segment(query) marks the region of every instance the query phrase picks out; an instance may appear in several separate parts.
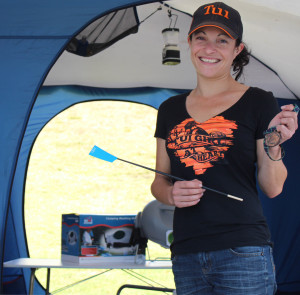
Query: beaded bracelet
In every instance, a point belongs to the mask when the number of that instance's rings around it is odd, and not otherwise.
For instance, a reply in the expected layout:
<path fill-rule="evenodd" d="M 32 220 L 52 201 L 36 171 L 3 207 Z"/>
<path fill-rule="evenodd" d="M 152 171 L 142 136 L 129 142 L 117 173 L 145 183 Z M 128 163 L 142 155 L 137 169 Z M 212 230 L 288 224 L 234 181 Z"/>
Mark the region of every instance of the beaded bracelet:
<path fill-rule="evenodd" d="M 279 145 L 281 149 L 281 158 L 278 159 L 274 159 L 270 156 L 269 151 L 269 146 L 266 145 L 265 140 L 265 138 L 263 143 L 264 145 L 264 149 L 269 158 L 273 161 L 279 161 L 283 159 L 285 155 L 285 152 L 282 146 L 280 145 Z"/>
<path fill-rule="evenodd" d="M 282 160 L 285 155 L 285 152 L 283 148 L 279 143 L 280 143 L 281 136 L 279 132 L 277 131 L 276 126 L 273 126 L 268 129 L 263 133 L 264 137 L 263 143 L 264 149 L 269 158 L 273 161 L 278 161 Z M 269 147 L 273 147 L 276 146 L 279 145 L 281 149 L 281 158 L 277 160 L 274 159 L 270 156 L 269 151 Z M 296 104 L 294 104 L 294 109 L 292 110 L 298 114 L 300 109 L 298 105 Z"/>
<path fill-rule="evenodd" d="M 264 132 L 264 138 L 263 143 L 264 149 L 269 158 L 273 161 L 278 161 L 282 160 L 285 155 L 285 152 L 282 146 L 278 143 L 280 143 L 281 134 L 276 130 L 276 126 L 272 126 L 274 127 L 271 127 L 265 131 Z M 276 160 L 271 157 L 269 153 L 269 147 L 273 147 L 276 146 L 278 145 L 280 146 L 281 150 L 281 158 Z"/>

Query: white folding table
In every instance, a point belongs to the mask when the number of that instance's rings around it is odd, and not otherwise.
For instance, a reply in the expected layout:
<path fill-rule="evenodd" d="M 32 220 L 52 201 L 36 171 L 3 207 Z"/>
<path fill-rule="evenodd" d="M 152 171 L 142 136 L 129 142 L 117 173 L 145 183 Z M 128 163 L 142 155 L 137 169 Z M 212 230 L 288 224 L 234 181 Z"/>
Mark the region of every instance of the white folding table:
<path fill-rule="evenodd" d="M 30 268 L 31 270 L 30 283 L 29 294 L 32 295 L 34 287 L 35 271 L 40 268 L 47 268 L 47 277 L 46 294 L 49 295 L 50 277 L 50 272 L 51 268 L 69 268 L 92 269 L 155 269 L 168 269 L 172 268 L 171 260 L 148 260 L 141 264 L 137 264 L 133 262 L 118 262 L 114 261 L 110 262 L 104 262 L 86 263 L 76 263 L 63 261 L 59 259 L 48 259 L 26 258 L 20 258 L 10 261 L 4 262 L 3 267 L 10 268 Z"/>

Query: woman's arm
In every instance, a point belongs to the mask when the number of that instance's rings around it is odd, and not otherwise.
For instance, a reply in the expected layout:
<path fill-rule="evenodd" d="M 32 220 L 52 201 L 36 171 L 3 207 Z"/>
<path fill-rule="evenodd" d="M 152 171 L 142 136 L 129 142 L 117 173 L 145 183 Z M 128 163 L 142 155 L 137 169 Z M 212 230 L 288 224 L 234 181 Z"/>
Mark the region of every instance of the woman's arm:
<path fill-rule="evenodd" d="M 198 203 L 203 195 L 204 191 L 201 181 L 197 180 L 189 181 L 178 181 L 173 184 L 170 179 L 166 176 L 156 173 L 155 178 L 151 186 L 151 191 L 154 197 L 159 201 L 165 204 L 180 207 L 185 207 L 192 206 Z M 170 160 L 166 150 L 165 144 L 165 140 L 158 138 L 157 140 L 156 163 L 156 170 L 158 170 L 170 174 L 171 170 Z"/>
<path fill-rule="evenodd" d="M 287 177 L 287 170 L 284 164 L 281 160 L 277 161 L 273 161 L 281 158 L 281 149 L 279 145 L 273 147 L 269 147 L 269 153 L 270 157 L 265 153 L 263 145 L 263 139 L 259 139 L 257 142 L 257 154 L 258 176 L 258 182 L 262 190 L 267 196 L 271 198 L 275 197 L 282 192 L 283 186 Z M 287 105 L 282 107 L 282 111 L 273 118 L 270 123 L 268 127 L 276 126 L 281 138 L 280 140 L 280 144 L 291 138 L 294 134 L 298 127 L 297 114 L 294 110 L 294 105 Z"/>
<path fill-rule="evenodd" d="M 268 197 L 273 198 L 280 194 L 282 191 L 284 183 L 287 177 L 287 170 L 282 160 L 278 161 L 273 161 L 269 158 L 264 150 L 263 143 L 263 139 L 259 139 L 261 140 L 257 140 L 257 160 L 258 174 L 257 176 L 259 185 L 261 189 Z M 281 150 L 279 146 L 275 146 L 277 147 L 273 147 L 268 151 L 273 159 L 279 159 L 281 156 Z"/>

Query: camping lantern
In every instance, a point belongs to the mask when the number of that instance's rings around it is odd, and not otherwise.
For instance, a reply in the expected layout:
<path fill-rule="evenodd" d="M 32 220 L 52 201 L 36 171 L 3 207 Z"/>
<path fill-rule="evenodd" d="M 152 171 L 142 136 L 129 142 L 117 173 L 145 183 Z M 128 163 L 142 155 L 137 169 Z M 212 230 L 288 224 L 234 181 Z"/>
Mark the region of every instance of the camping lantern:
<path fill-rule="evenodd" d="M 164 45 L 162 53 L 162 63 L 165 65 L 176 65 L 180 63 L 180 51 L 178 46 L 179 34 L 179 29 L 177 28 L 167 28 L 163 30 L 162 29 L 162 33 L 164 41 Z"/>

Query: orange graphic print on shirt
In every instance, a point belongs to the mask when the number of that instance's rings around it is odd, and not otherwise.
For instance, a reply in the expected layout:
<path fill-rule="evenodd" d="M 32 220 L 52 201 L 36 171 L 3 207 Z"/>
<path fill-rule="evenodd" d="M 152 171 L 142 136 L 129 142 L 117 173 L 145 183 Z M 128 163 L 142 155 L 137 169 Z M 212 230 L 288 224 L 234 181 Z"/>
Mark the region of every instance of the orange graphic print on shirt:
<path fill-rule="evenodd" d="M 167 139 L 167 147 L 170 149 L 175 150 L 174 153 L 186 167 L 193 167 L 196 175 L 203 174 L 208 168 L 213 167 L 213 163 L 224 158 L 225 153 L 233 144 L 233 130 L 238 128 L 235 121 L 226 120 L 223 116 L 216 116 L 202 123 L 197 123 L 194 119 L 190 118 L 175 126 L 170 132 Z"/>

